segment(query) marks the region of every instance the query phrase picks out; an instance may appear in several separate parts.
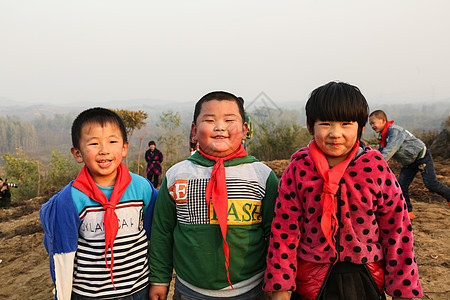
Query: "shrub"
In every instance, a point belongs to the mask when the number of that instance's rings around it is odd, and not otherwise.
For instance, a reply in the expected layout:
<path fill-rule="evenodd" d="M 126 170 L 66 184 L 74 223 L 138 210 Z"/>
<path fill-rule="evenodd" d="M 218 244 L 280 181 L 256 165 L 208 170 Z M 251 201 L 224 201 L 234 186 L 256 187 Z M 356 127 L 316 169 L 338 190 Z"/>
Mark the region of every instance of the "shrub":
<path fill-rule="evenodd" d="M 292 154 L 302 147 L 307 145 L 312 138 L 306 128 L 303 127 L 298 124 L 276 124 L 272 123 L 264 123 L 258 126 L 257 131 L 248 143 L 248 152 L 259 159 L 265 161 L 283 159 L 289 159 Z"/>
<path fill-rule="evenodd" d="M 31 159 L 27 156 L 23 150 L 18 149 L 15 156 L 9 153 L 4 154 L 1 158 L 3 159 L 4 163 L 3 167 L 6 173 L 5 179 L 6 177 L 9 183 L 14 183 L 18 184 L 18 188 L 11 191 L 11 197 L 12 201 L 20 199 L 28 199 L 37 196 L 39 187 L 38 185 L 40 180 L 38 169 L 40 169 L 40 164 L 37 160 Z"/>
<path fill-rule="evenodd" d="M 82 165 L 77 163 L 73 158 L 72 155 L 67 155 L 63 156 L 59 151 L 53 150 L 51 156 L 51 160 L 49 164 L 49 169 L 46 178 L 44 188 L 44 192 L 49 191 L 60 190 L 72 180 L 74 180 L 81 169 Z"/>

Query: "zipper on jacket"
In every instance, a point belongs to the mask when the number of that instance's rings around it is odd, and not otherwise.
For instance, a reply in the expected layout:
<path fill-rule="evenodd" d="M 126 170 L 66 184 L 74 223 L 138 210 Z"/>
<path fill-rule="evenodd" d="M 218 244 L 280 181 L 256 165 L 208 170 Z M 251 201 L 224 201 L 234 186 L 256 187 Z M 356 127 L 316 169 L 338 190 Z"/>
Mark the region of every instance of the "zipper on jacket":
<path fill-rule="evenodd" d="M 339 184 L 339 188 L 336 194 L 337 204 L 336 202 L 337 210 L 336 214 L 337 222 L 337 229 L 335 237 L 336 239 L 336 245 L 335 247 L 337 252 L 337 256 L 336 260 L 339 261 L 340 259 L 340 231 L 341 211 L 341 207 L 339 203 L 340 203 L 341 199 L 341 191 L 340 182 Z"/>
<path fill-rule="evenodd" d="M 383 292 L 383 295 L 381 291 L 380 291 L 376 282 L 367 265 L 368 264 L 363 264 L 364 268 L 368 275 L 373 285 L 376 289 L 378 293 L 379 299 L 381 300 L 385 300 L 386 298 Z"/>

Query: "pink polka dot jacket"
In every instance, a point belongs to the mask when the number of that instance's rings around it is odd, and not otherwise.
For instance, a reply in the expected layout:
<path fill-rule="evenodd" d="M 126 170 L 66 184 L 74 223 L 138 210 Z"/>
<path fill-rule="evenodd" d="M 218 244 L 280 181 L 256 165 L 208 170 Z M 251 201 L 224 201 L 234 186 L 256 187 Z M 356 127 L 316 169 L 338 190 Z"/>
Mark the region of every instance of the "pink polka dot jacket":
<path fill-rule="evenodd" d="M 340 182 L 340 187 L 336 196 L 339 225 L 335 238 L 335 247 L 338 253 L 338 260 L 361 264 L 367 264 L 384 260 L 385 264 L 385 291 L 392 296 L 407 298 L 422 297 L 422 291 L 413 249 L 413 232 L 403 196 L 396 178 L 379 152 L 362 145 L 356 157 L 349 165 Z M 269 291 L 298 290 L 296 278 L 305 277 L 303 273 L 309 271 L 300 267 L 297 275 L 297 268 L 299 260 L 321 264 L 326 263 L 330 266 L 336 259 L 336 253 L 328 244 L 322 232 L 320 223 L 322 214 L 321 195 L 324 181 L 319 175 L 310 156 L 307 148 L 302 148 L 292 156 L 290 164 L 283 174 L 279 185 L 268 255 L 264 290 Z M 324 281 L 318 280 L 316 284 L 320 287 Z"/>

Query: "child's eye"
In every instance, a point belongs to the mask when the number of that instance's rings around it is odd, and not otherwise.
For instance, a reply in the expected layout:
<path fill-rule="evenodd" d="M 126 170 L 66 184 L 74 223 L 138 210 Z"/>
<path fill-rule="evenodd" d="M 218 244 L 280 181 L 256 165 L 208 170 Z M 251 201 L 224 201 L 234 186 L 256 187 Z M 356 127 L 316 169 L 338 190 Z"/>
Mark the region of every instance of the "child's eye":
<path fill-rule="evenodd" d="M 93 142 L 88 144 L 90 146 L 94 146 L 99 144 L 97 142 Z"/>

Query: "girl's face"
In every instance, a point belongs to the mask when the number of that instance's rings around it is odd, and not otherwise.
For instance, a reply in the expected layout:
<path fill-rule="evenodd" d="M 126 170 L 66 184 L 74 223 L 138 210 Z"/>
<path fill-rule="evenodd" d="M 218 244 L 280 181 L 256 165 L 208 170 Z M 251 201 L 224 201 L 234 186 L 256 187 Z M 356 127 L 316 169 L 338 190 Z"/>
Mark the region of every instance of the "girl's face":
<path fill-rule="evenodd" d="M 238 149 L 243 139 L 245 139 L 248 129 L 247 123 L 243 123 L 237 103 L 230 100 L 211 100 L 202 104 L 201 110 L 196 122 L 192 124 L 192 130 L 195 140 L 198 141 L 200 149 L 207 154 L 218 157 L 223 157 L 232 153 Z"/>
<path fill-rule="evenodd" d="M 311 134 L 313 134 L 316 144 L 324 153 L 330 166 L 332 167 L 345 160 L 353 148 L 353 147 L 357 140 L 358 132 L 358 123 L 354 121 L 326 121 L 316 120 L 313 129 L 309 128 Z M 362 131 L 364 133 L 365 126 Z"/>

